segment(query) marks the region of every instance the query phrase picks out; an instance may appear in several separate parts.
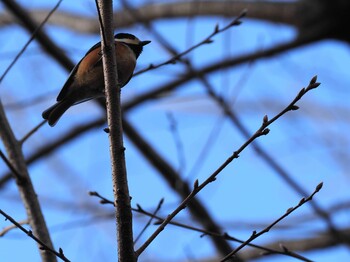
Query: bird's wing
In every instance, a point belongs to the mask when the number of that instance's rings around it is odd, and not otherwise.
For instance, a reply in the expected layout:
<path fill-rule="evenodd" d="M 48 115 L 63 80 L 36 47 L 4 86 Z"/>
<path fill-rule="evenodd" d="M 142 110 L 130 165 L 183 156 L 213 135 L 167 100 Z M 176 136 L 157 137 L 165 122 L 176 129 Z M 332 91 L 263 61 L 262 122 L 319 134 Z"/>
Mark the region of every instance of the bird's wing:
<path fill-rule="evenodd" d="M 85 55 L 72 70 L 68 78 L 57 97 L 57 101 L 61 101 L 62 100 L 66 97 L 69 92 L 69 88 L 72 84 L 74 81 L 76 76 L 79 72 L 80 71 L 89 70 L 89 69 L 96 66 L 102 62 L 102 56 L 100 52 L 101 43 L 99 42 L 89 49 Z M 89 63 L 90 67 L 90 68 L 85 68 L 88 66 L 85 62 Z M 86 59 L 88 55 L 89 59 L 87 61 Z"/>

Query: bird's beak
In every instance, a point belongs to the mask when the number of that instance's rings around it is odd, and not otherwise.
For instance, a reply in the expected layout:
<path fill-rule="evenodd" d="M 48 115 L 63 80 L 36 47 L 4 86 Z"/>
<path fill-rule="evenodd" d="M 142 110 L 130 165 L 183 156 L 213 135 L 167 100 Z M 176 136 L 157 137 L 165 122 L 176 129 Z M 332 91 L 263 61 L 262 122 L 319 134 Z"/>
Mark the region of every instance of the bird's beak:
<path fill-rule="evenodd" d="M 140 44 L 142 46 L 144 46 L 152 42 L 150 41 L 146 40 L 148 41 L 141 41 Z"/>

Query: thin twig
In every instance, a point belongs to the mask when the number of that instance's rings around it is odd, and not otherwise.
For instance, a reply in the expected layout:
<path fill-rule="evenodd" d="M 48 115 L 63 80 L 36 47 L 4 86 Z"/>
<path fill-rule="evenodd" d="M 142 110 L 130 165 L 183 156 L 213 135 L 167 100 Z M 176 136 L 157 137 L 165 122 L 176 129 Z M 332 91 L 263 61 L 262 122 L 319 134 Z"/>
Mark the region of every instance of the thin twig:
<path fill-rule="evenodd" d="M 47 156 L 56 150 L 60 147 L 70 142 L 74 139 L 78 137 L 82 134 L 92 130 L 94 128 L 98 128 L 106 123 L 105 117 L 103 117 L 83 125 L 78 126 L 71 129 L 69 133 L 65 134 L 56 140 L 50 143 L 46 143 L 43 147 L 40 148 L 26 159 L 26 163 L 28 166 L 33 163 L 39 160 L 45 156 Z M 2 177 L 0 177 L 0 189 L 6 185 L 10 181 L 12 173 L 7 173 Z"/>
<path fill-rule="evenodd" d="M 90 191 L 89 194 L 91 196 L 95 196 L 101 199 L 100 202 L 102 204 L 110 204 L 114 206 L 115 208 L 115 203 L 112 201 L 104 197 L 97 192 L 95 191 Z"/>
<path fill-rule="evenodd" d="M 189 184 L 179 177 L 179 176 L 163 158 L 139 135 L 134 131 L 131 125 L 124 119 L 124 129 L 126 133 L 149 161 L 158 169 L 166 180 L 179 195 L 184 198 L 191 192 Z M 190 211 L 199 222 L 207 229 L 217 232 L 221 231 L 220 225 L 213 219 L 199 200 L 193 200 L 188 207 Z M 157 39 L 160 44 L 173 56 L 179 55 L 178 53 L 172 44 L 168 43 L 164 37 L 155 30 L 151 23 L 145 22 L 145 26 Z M 231 251 L 232 249 L 229 243 L 223 239 L 219 238 L 210 238 L 219 253 L 224 255 Z M 121 2 L 127 11 L 138 20 L 143 21 L 142 17 L 139 13 L 138 10 L 132 7 L 127 0 L 122 0 Z M 188 67 L 190 67 L 190 62 L 181 58 L 180 62 L 185 64 Z M 238 258 L 234 261 L 241 262 L 242 260 Z M 187 70 L 192 72 L 195 70 Z"/>
<path fill-rule="evenodd" d="M 175 216 L 184 209 L 193 198 L 206 186 L 210 183 L 216 180 L 216 176 L 225 168 L 235 159 L 238 158 L 240 153 L 249 145 L 256 139 L 261 136 L 269 134 L 269 130 L 267 127 L 270 125 L 283 115 L 289 111 L 293 110 L 297 110 L 298 108 L 295 104 L 309 91 L 319 86 L 320 84 L 316 82 L 317 78 L 315 75 L 311 80 L 307 88 L 303 88 L 290 104 L 283 110 L 269 121 L 267 116 L 264 116 L 262 124 L 258 130 L 236 151 L 215 171 L 206 179 L 203 183 L 199 184 L 198 180 L 195 181 L 193 189 L 191 192 L 173 212 L 167 216 L 167 217 L 158 228 L 142 246 L 136 251 L 136 255 L 139 256 L 153 241 L 164 229 Z"/>
<path fill-rule="evenodd" d="M 191 81 L 199 76 L 202 76 L 217 72 L 217 71 L 240 65 L 246 63 L 260 59 L 274 56 L 291 49 L 296 48 L 300 46 L 308 44 L 314 40 L 311 36 L 310 38 L 304 37 L 306 38 L 297 38 L 296 40 L 278 45 L 270 48 L 271 49 L 262 50 L 257 52 L 255 51 L 251 53 L 242 55 L 237 57 L 229 57 L 216 63 L 203 67 L 193 72 L 189 72 L 185 74 L 171 82 L 161 86 L 155 88 L 143 94 L 137 96 L 129 101 L 123 103 L 123 108 L 124 112 L 134 108 L 139 105 L 143 103 L 152 99 L 156 99 L 163 94 L 170 92 Z"/>
<path fill-rule="evenodd" d="M 231 236 L 227 233 L 223 233 L 223 234 L 191 226 L 181 223 L 174 221 L 170 221 L 169 224 L 182 228 L 202 233 L 202 237 L 206 235 L 212 236 L 218 238 L 222 238 L 227 240 L 236 242 L 240 243 L 244 243 L 246 241 Z M 302 261 L 310 262 L 311 260 L 289 250 L 288 249 L 288 253 L 285 252 L 286 250 L 281 251 L 274 249 L 254 244 L 248 243 L 247 245 L 251 247 L 265 251 L 264 255 L 274 254 L 278 254 L 296 258 Z M 154 213 L 150 213 L 139 206 L 136 208 L 132 208 L 133 211 L 150 217 L 159 220 L 153 224 L 158 225 L 162 223 L 165 219 L 159 216 Z M 89 192 L 89 195 L 94 196 L 100 198 L 100 204 L 109 204 L 114 205 L 114 202 L 102 196 L 96 191 L 91 191 L 93 192 Z"/>
<path fill-rule="evenodd" d="M 175 117 L 174 116 L 171 112 L 167 112 L 166 115 L 170 125 L 170 130 L 171 134 L 172 134 L 176 149 L 177 153 L 178 161 L 179 168 L 178 166 L 178 173 L 181 174 L 184 172 L 186 165 L 185 151 L 184 148 L 180 135 Z"/>
<path fill-rule="evenodd" d="M 16 169 L 8 159 L 2 151 L 1 149 L 0 151 L 0 156 L 6 164 L 12 173 L 14 175 L 19 178 L 20 177 L 22 176 L 20 174 Z"/>
<path fill-rule="evenodd" d="M 13 224 L 11 225 L 10 225 L 4 228 L 3 229 L 0 233 L 0 237 L 2 237 L 7 234 L 7 233 L 13 229 L 17 228 L 18 227 L 14 224 Z M 28 219 L 26 219 L 24 220 L 16 222 L 21 225 L 29 224 L 29 223 Z"/>
<path fill-rule="evenodd" d="M 306 198 L 302 198 L 296 206 L 288 209 L 285 214 L 280 217 L 264 229 L 259 232 L 253 231 L 252 235 L 250 236 L 248 240 L 247 240 L 230 253 L 222 259 L 220 260 L 221 262 L 226 261 L 233 256 L 240 250 L 254 240 L 263 234 L 269 232 L 270 229 L 275 225 L 285 218 L 300 207 L 309 201 L 312 200 L 313 196 L 320 191 L 323 185 L 322 181 L 315 189 L 313 193 L 308 197 Z M 283 250 L 287 253 L 290 252 L 287 248 L 282 245 Z"/>
<path fill-rule="evenodd" d="M 0 209 L 0 214 L 2 215 L 13 224 L 18 228 L 25 233 L 31 238 L 35 241 L 40 245 L 40 249 L 47 251 L 53 254 L 64 261 L 69 262 L 71 261 L 67 258 L 65 256 L 62 249 L 60 247 L 58 252 L 52 249 L 43 242 L 33 234 L 34 233 L 30 230 L 25 229 L 24 227 L 9 215 Z"/>
<path fill-rule="evenodd" d="M 63 0 L 59 0 L 52 10 L 49 12 L 45 18 L 34 31 L 29 39 L 19 52 L 14 59 L 6 69 L 0 78 L 0 84 L 11 69 L 24 52 L 31 42 L 33 41 L 37 34 L 46 23 L 50 17 L 57 9 Z"/>
<path fill-rule="evenodd" d="M 186 50 L 180 53 L 173 56 L 169 59 L 157 65 L 150 64 L 147 68 L 140 70 L 133 75 L 135 76 L 141 74 L 147 71 L 153 70 L 168 64 L 174 64 L 184 56 L 194 50 L 203 45 L 212 43 L 213 42 L 212 38 L 218 34 L 223 32 L 232 27 L 233 26 L 237 26 L 243 23 L 239 20 L 241 19 L 247 14 L 247 10 L 245 9 L 232 21 L 227 25 L 225 27 L 221 28 L 220 29 L 218 25 L 216 25 L 213 32 L 203 40 L 200 42 L 192 46 Z"/>
<path fill-rule="evenodd" d="M 32 135 L 37 131 L 48 121 L 46 120 L 44 120 L 42 121 L 31 130 L 21 139 L 20 138 L 19 142 L 22 146 L 24 142 Z"/>
<path fill-rule="evenodd" d="M 138 240 L 139 240 L 142 235 L 151 224 L 156 215 L 159 211 L 161 207 L 164 202 L 164 198 L 162 198 L 159 202 L 155 210 L 151 216 L 149 216 L 150 218 L 149 220 L 144 227 L 140 232 L 138 236 L 136 237 L 134 241 L 134 246 Z M 137 204 L 138 210 L 141 211 L 139 212 L 144 211 L 141 206 Z"/>

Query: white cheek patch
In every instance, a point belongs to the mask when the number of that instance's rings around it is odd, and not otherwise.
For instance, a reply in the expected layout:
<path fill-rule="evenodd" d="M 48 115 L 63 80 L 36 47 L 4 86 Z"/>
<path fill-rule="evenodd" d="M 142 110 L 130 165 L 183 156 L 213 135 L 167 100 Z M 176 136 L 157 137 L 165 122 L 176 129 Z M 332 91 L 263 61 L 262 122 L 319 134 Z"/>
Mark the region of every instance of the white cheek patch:
<path fill-rule="evenodd" d="M 119 42 L 127 44 L 131 44 L 138 45 L 140 43 L 139 39 L 135 38 L 137 39 L 132 39 L 125 38 L 121 39 L 115 39 L 116 42 Z"/>

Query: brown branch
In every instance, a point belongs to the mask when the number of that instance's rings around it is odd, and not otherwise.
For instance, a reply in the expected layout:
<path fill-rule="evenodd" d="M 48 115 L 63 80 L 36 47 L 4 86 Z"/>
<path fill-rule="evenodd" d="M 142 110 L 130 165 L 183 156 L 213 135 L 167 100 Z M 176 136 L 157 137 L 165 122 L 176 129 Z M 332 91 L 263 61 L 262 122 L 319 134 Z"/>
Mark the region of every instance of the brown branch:
<path fill-rule="evenodd" d="M 279 240 L 272 243 L 265 244 L 264 247 L 275 250 L 280 248 L 281 246 L 288 247 L 288 250 L 309 251 L 324 250 L 325 248 L 329 248 L 342 244 L 335 239 L 332 233 L 327 231 L 317 234 L 316 236 L 293 240 Z M 239 253 L 246 259 L 251 259 L 261 257 L 261 253 L 257 250 L 243 250 Z M 345 228 L 347 229 L 342 229 L 342 233 L 345 237 L 350 238 L 350 228 Z M 265 255 L 271 255 L 268 251 Z"/>
<path fill-rule="evenodd" d="M 18 189 L 27 214 L 29 223 L 36 236 L 51 249 L 53 249 L 53 245 L 43 216 L 42 211 L 27 168 L 20 143 L 16 139 L 6 117 L 1 101 L 0 102 L 0 137 L 6 149 L 9 161 L 16 172 L 13 174 L 16 180 Z M 39 248 L 42 260 L 46 262 L 56 261 L 56 256 L 46 250 L 41 250 L 39 244 Z"/>
<path fill-rule="evenodd" d="M 296 253 L 289 250 L 286 253 L 286 250 L 281 251 L 277 250 L 279 246 L 275 249 L 253 244 L 248 242 L 247 245 L 254 248 L 259 251 L 254 253 L 254 256 L 244 257 L 247 258 L 256 258 L 261 257 L 261 250 L 265 251 L 265 255 L 278 254 L 296 258 L 302 261 L 306 261 L 310 262 L 310 260 Z M 174 221 L 170 221 L 169 224 L 182 228 L 202 233 L 202 237 L 208 235 L 216 238 L 225 239 L 230 241 L 234 241 L 240 243 L 244 243 L 245 241 L 233 237 L 226 233 L 221 234 L 221 233 L 214 232 L 192 226 L 181 223 Z M 145 210 L 139 205 L 137 205 L 137 208 L 132 208 L 132 211 L 145 215 L 151 218 L 154 218 L 158 220 L 155 225 L 161 224 L 165 219 L 155 214 L 157 212 L 151 213 Z M 114 205 L 113 201 L 109 200 L 98 193 L 99 192 L 89 192 L 90 195 L 100 198 L 100 204 L 110 204 Z M 158 210 L 159 204 L 156 210 Z"/>
<path fill-rule="evenodd" d="M 16 177 L 20 177 L 21 175 L 12 164 L 2 151 L 1 149 L 0 151 L 0 158 L 2 159 L 9 169 L 11 173 L 9 175 L 10 179 L 12 176 Z"/>
<path fill-rule="evenodd" d="M 313 196 L 320 191 L 323 185 L 322 181 L 315 189 L 313 193 L 308 197 L 306 198 L 302 198 L 298 204 L 294 207 L 288 209 L 285 214 L 284 214 L 264 229 L 259 232 L 253 231 L 252 235 L 247 240 L 234 250 L 228 254 L 223 258 L 219 261 L 226 261 L 234 256 L 237 252 L 257 238 L 262 235 L 270 231 L 272 227 L 284 219 L 300 207 L 309 201 L 312 200 Z M 282 246 L 286 253 L 290 252 L 289 251 L 286 247 Z"/>
<path fill-rule="evenodd" d="M 123 28 L 133 26 L 139 22 L 148 23 L 163 19 L 190 18 L 203 16 L 207 17 L 212 16 L 216 16 L 231 17 L 235 15 L 237 10 L 249 9 L 249 18 L 264 20 L 270 22 L 287 24 L 296 27 L 301 35 L 314 34 L 316 39 L 325 38 L 335 38 L 349 42 L 348 32 L 346 27 L 341 25 L 348 24 L 349 20 L 348 15 L 350 6 L 348 1 L 340 0 L 331 1 L 307 0 L 301 0 L 292 2 L 278 1 L 252 1 L 248 0 L 234 1 L 221 1 L 207 0 L 203 1 L 188 2 L 188 1 L 165 3 L 158 3 L 146 4 L 137 8 L 138 13 L 142 16 L 142 20 L 135 19 L 135 17 L 125 10 L 120 10 L 114 14 L 114 28 Z M 99 25 L 96 19 L 67 12 L 62 11 L 56 13 L 49 21 L 52 25 L 64 27 L 83 33 L 97 34 L 99 31 Z M 5 12 L 0 14 L 0 25 L 10 25 L 16 22 L 11 15 Z M 30 13 L 33 18 L 38 22 L 42 20 L 48 11 L 40 9 L 33 9 Z"/>
<path fill-rule="evenodd" d="M 210 97 L 222 108 L 225 114 L 247 139 L 250 137 L 250 133 L 248 130 L 239 119 L 233 112 L 228 104 L 222 97 L 215 94 L 214 90 L 206 79 L 204 75 L 198 74 L 189 61 L 188 63 L 184 63 L 189 73 L 197 76 L 202 83 Z M 255 143 L 252 146 L 255 151 L 292 187 L 295 191 L 302 195 L 305 195 L 305 190 L 271 157 L 259 144 Z M 341 236 L 334 225 L 331 219 L 320 207 L 316 202 L 310 203 L 319 216 L 323 218 L 332 232 L 334 232 L 335 237 L 341 239 Z M 150 24 L 146 24 L 146 27 L 151 31 L 156 34 L 159 40 L 170 53 L 176 57 L 177 53 L 175 48 L 158 34 L 157 34 Z M 211 40 L 211 37 L 218 33 L 228 29 L 233 25 L 240 24 L 240 18 L 245 15 L 244 10 L 232 23 L 220 30 L 217 28 L 215 29 L 213 34 L 210 35 L 199 44 L 204 43 Z M 142 21 L 142 17 L 140 15 L 137 11 L 132 9 L 124 0 L 123 3 L 128 9 L 138 20 Z M 313 38 L 307 39 L 303 39 L 303 41 L 308 41 Z M 191 48 L 188 50 L 192 50 Z M 153 69 L 152 67 L 149 69 Z"/>
<path fill-rule="evenodd" d="M 109 133 L 110 150 L 112 171 L 114 198 L 116 205 L 117 238 L 118 242 L 118 257 L 119 261 L 136 261 L 133 244 L 132 216 L 125 161 L 125 150 L 123 142 L 122 120 L 120 94 L 121 86 L 118 80 L 116 58 L 113 29 L 113 5 L 111 0 L 96 0 L 96 5 L 99 12 L 99 16 L 101 24 L 101 45 L 104 74 L 107 114 Z"/>
<path fill-rule="evenodd" d="M 158 154 L 154 148 L 142 137 L 140 133 L 136 131 L 134 127 L 124 118 L 123 121 L 123 127 L 125 133 L 131 141 L 143 155 L 163 177 L 170 187 L 183 199 L 187 197 L 191 192 L 190 186 L 162 156 Z M 202 224 L 205 229 L 209 231 L 218 233 L 222 231 L 219 225 L 212 217 L 207 210 L 204 204 L 198 199 L 194 199 L 188 204 L 188 208 L 191 214 L 198 222 Z M 220 253 L 232 250 L 229 244 L 223 238 L 211 238 L 215 246 Z"/>
<path fill-rule="evenodd" d="M 49 12 L 45 11 L 42 17 L 41 16 L 38 20 L 34 20 L 38 17 L 29 15 L 27 11 L 22 8 L 19 4 L 12 0 L 3 0 L 4 5 L 8 8 L 15 17 L 20 21 L 22 26 L 31 34 L 35 31 L 35 38 L 47 53 L 54 55 L 55 59 L 65 68 L 73 68 L 74 64 L 71 61 L 65 54 L 46 34 L 42 29 L 36 29 L 39 28 L 38 24 L 47 17 Z"/>
<path fill-rule="evenodd" d="M 165 162 L 154 150 L 150 150 L 150 147 L 147 142 L 142 142 L 143 139 L 137 135 L 132 135 L 134 141 L 137 141 L 139 147 L 147 159 L 151 160 L 152 164 L 162 172 L 163 176 L 167 181 L 175 180 L 176 182 L 173 189 L 180 194 L 185 199 L 190 193 L 190 186 L 185 182 L 183 180 L 176 171 L 173 171 L 172 167 Z M 190 52 L 204 44 L 212 42 L 212 37 L 242 23 L 241 20 L 246 14 L 246 10 L 244 10 L 227 25 L 221 28 L 217 24 L 212 33 L 199 43 L 180 53 L 157 32 L 150 23 L 144 22 L 145 26 L 157 39 L 170 54 L 174 58 L 167 61 L 156 66 L 147 69 L 155 69 L 178 60 L 183 62 L 180 58 Z M 219 233 L 221 230 L 219 226 L 205 209 L 199 201 L 193 201 L 193 205 L 188 205 L 191 212 L 206 228 Z M 231 248 L 230 244 L 223 239 L 211 238 L 214 244 L 214 245 L 221 254 L 227 254 Z M 137 21 L 143 21 L 142 15 L 125 0 L 121 0 L 123 5 Z M 185 65 L 193 71 L 189 61 L 185 63 Z M 234 260 L 241 261 L 238 257 Z M 165 168 L 167 171 L 163 171 Z M 146 70 L 142 72 L 148 71 Z M 129 134 L 133 132 L 129 132 Z"/>
<path fill-rule="evenodd" d="M 316 83 L 317 77 L 313 77 L 307 87 L 302 89 L 299 93 L 294 99 L 287 107 L 269 121 L 267 116 L 263 117 L 263 122 L 259 129 L 236 151 L 215 171 L 203 182 L 200 185 L 197 179 L 195 182 L 193 188 L 191 192 L 174 211 L 170 214 L 166 218 L 157 229 L 149 238 L 136 252 L 137 256 L 139 256 L 154 240 L 164 229 L 175 216 L 182 211 L 195 196 L 205 187 L 212 182 L 216 180 L 216 176 L 223 170 L 235 159 L 239 157 L 239 154 L 255 140 L 261 136 L 269 134 L 269 130 L 267 127 L 289 111 L 293 110 L 297 110 L 298 108 L 295 104 L 309 91 L 319 86 L 319 83 Z"/>
<path fill-rule="evenodd" d="M 305 37 L 307 38 L 298 38 L 291 42 L 285 43 L 272 47 L 268 49 L 255 52 L 237 57 L 224 59 L 218 62 L 192 72 L 189 72 L 173 81 L 164 85 L 157 87 L 124 103 L 123 104 L 123 110 L 127 111 L 145 102 L 153 99 L 157 99 L 163 95 L 174 90 L 191 81 L 199 77 L 214 73 L 220 70 L 225 70 L 225 69 L 254 61 L 258 59 L 272 57 L 292 49 L 311 43 L 315 39 Z"/>
<path fill-rule="evenodd" d="M 37 25 L 33 23 L 34 29 L 29 40 L 27 41 L 23 47 L 18 53 L 10 64 L 3 73 L 0 78 L 0 84 L 11 69 L 20 57 L 25 51 L 34 38 L 38 36 L 42 28 L 46 23 L 50 17 L 57 9 L 62 1 L 63 0 L 59 0 L 53 9 L 48 13 L 43 21 L 37 26 Z M 13 1 L 5 0 L 3 1 L 12 12 L 19 17 L 24 18 L 25 18 L 27 14 L 24 9 L 20 9 L 22 8 Z"/>
<path fill-rule="evenodd" d="M 38 243 L 40 250 L 47 251 L 46 253 L 49 253 L 63 260 L 63 261 L 70 262 L 70 260 L 66 258 L 61 248 L 59 248 L 59 252 L 55 251 L 52 247 L 47 245 L 47 243 L 42 241 L 31 231 L 26 229 L 18 222 L 6 213 L 0 209 L 0 214 L 2 215 L 14 225 L 29 236 L 31 238 Z M 46 261 L 50 261 L 48 260 L 43 260 Z"/>
<path fill-rule="evenodd" d="M 16 228 L 19 228 L 14 224 L 11 225 L 4 228 L 2 229 L 4 230 L 0 231 L 0 237 L 1 237 L 5 236 L 8 232 Z M 20 221 L 15 221 L 20 225 L 22 225 L 29 224 L 28 220 L 27 219 Z"/>
<path fill-rule="evenodd" d="M 297 3 L 274 3 L 267 1 L 265 2 L 261 1 L 257 2 L 247 1 L 200 1 L 192 2 L 185 1 L 181 2 L 173 2 L 160 4 L 156 3 L 143 5 L 137 8 L 138 13 L 142 16 L 141 22 L 124 10 L 114 13 L 114 28 L 130 27 L 139 22 L 146 23 L 153 22 L 157 20 L 166 19 L 185 18 L 197 16 L 218 16 L 231 17 L 236 15 L 238 10 L 248 9 L 250 18 L 261 19 L 273 22 L 294 25 L 300 22 L 300 17 L 298 11 L 301 4 Z M 96 19 L 67 12 L 61 11 L 56 13 L 48 22 L 53 25 L 65 27 L 81 33 L 90 33 L 97 34 L 99 31 L 99 26 Z M 0 15 L 0 25 L 9 25 L 14 22 L 11 16 L 7 15 L 5 12 Z M 38 9 L 30 11 L 31 16 L 37 20 L 41 19 L 47 11 Z"/>
<path fill-rule="evenodd" d="M 222 97 L 216 95 L 209 83 L 205 78 L 203 73 L 199 73 L 193 68 L 190 63 L 186 63 L 189 72 L 188 75 L 192 75 L 194 77 L 198 77 L 201 81 L 206 89 L 208 93 L 218 105 L 222 108 L 224 112 L 244 136 L 248 139 L 251 133 L 248 130 L 239 119 L 232 111 L 231 108 L 225 101 Z M 305 191 L 277 162 L 258 144 L 256 143 L 251 146 L 285 181 L 297 192 L 301 195 L 305 195 Z M 319 216 L 323 218 L 327 224 L 331 232 L 333 232 L 334 236 L 342 241 L 346 241 L 344 240 L 339 232 L 328 214 L 314 201 L 311 205 Z M 314 38 L 313 34 L 310 38 L 301 38 L 294 41 L 299 44 L 306 43 L 310 41 Z M 276 51 L 275 48 L 261 52 L 265 55 L 268 54 L 272 54 Z M 171 53 L 176 53 L 169 43 L 166 46 Z M 279 47 L 279 48 L 287 46 L 294 43 L 288 43 Z M 149 92 L 156 93 L 161 89 Z M 177 86 L 173 84 L 172 88 L 176 88 Z M 144 97 L 145 98 L 149 94 L 145 94 Z"/>
<path fill-rule="evenodd" d="M 151 224 L 154 218 L 156 218 L 157 213 L 158 213 L 161 208 L 161 207 L 164 202 L 164 198 L 162 198 L 159 202 L 156 208 L 152 214 L 148 216 L 150 217 L 149 221 L 145 224 L 144 228 L 143 228 L 135 239 L 134 244 L 139 240 L 142 235 Z M 137 206 L 139 212 L 144 211 L 140 205 L 138 203 Z M 132 210 L 135 210 L 133 207 Z"/>
<path fill-rule="evenodd" d="M 45 145 L 45 146 L 40 148 L 26 159 L 26 164 L 29 165 L 34 163 L 42 158 L 47 156 L 54 152 L 54 151 L 72 141 L 72 140 L 77 138 L 84 133 L 96 128 L 103 126 L 106 122 L 105 117 L 95 120 L 89 123 L 73 128 L 69 133 L 65 134 L 54 141 Z M 8 183 L 12 177 L 12 173 L 8 173 L 0 178 L 0 189 Z"/>
<path fill-rule="evenodd" d="M 47 121 L 48 120 L 44 120 L 42 121 L 29 131 L 24 137 L 19 140 L 20 144 L 22 144 L 22 146 L 24 142 L 28 139 L 42 127 Z"/>
<path fill-rule="evenodd" d="M 231 28 L 231 27 L 240 25 L 243 22 L 239 20 L 246 16 L 247 11 L 243 10 L 236 18 L 227 25 L 225 27 L 221 28 L 217 24 L 216 26 L 211 34 L 210 34 L 204 39 L 198 43 L 192 46 L 186 50 L 181 52 L 181 53 L 172 52 L 172 57 L 169 59 L 163 62 L 156 65 L 151 64 L 146 68 L 135 73 L 134 76 L 141 74 L 148 71 L 156 69 L 165 65 L 173 64 L 180 60 L 181 58 L 199 47 L 203 45 L 212 43 L 213 42 L 212 38 L 218 34 L 219 34 Z M 145 25 L 149 28 L 151 26 L 147 25 Z M 142 20 L 142 17 L 140 17 L 140 20 Z M 139 14 L 136 15 L 139 17 Z"/>

